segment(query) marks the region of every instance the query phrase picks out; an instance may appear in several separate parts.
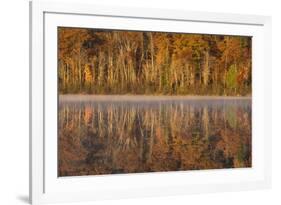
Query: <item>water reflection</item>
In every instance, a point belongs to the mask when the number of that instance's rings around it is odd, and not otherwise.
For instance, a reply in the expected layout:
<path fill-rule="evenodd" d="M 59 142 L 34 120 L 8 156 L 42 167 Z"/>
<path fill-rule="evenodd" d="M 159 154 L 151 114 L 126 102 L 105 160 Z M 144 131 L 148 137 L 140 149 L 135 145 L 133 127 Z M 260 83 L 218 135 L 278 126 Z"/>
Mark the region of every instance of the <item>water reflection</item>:
<path fill-rule="evenodd" d="M 251 167 L 251 100 L 240 99 L 238 100 L 177 100 L 133 102 L 127 101 L 118 102 L 102 101 L 70 101 L 60 101 L 59 106 L 59 176 L 97 175 L 102 174 L 166 171 L 209 169 Z"/>

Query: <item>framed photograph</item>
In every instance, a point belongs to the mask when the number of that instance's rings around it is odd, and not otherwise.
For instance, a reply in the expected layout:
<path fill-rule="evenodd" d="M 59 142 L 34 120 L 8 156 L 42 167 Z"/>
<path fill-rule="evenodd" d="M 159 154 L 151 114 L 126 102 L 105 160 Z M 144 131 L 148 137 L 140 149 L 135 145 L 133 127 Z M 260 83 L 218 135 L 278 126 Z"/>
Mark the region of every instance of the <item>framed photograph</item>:
<path fill-rule="evenodd" d="M 225 14 L 154 9 L 124 8 L 68 3 L 30 2 L 30 178 L 30 200 L 32 204 L 138 197 L 245 190 L 271 187 L 271 17 L 249 15 Z"/>

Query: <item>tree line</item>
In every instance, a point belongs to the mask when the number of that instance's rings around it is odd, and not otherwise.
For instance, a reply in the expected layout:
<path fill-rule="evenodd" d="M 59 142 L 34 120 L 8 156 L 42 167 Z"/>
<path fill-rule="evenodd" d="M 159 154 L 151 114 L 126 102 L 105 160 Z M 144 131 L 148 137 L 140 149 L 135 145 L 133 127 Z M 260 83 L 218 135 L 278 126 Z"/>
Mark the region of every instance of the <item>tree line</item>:
<path fill-rule="evenodd" d="M 218 35 L 153 32 L 126 31 L 74 28 L 58 27 L 58 69 L 59 91 L 62 94 L 74 93 L 97 94 L 137 94 L 160 95 L 231 95 L 238 96 L 251 95 L 251 37 Z"/>

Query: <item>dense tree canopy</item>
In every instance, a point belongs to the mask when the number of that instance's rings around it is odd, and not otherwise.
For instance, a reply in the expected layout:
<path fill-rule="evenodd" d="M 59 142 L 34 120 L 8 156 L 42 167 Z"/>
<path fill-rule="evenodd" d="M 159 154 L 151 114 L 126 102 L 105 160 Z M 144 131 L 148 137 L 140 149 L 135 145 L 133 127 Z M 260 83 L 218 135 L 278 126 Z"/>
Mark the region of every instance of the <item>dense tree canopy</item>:
<path fill-rule="evenodd" d="M 75 93 L 102 94 L 133 94 L 176 95 L 251 95 L 251 37 L 215 35 L 154 32 L 123 31 L 71 28 L 58 27 L 58 64 L 59 90 L 60 94 Z"/>

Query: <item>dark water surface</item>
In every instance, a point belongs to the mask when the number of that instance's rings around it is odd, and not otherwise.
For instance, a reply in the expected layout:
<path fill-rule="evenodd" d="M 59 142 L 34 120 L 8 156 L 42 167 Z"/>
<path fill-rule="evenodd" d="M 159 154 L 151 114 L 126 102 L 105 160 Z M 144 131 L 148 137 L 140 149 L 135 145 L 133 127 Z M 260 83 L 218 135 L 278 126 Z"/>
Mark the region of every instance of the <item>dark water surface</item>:
<path fill-rule="evenodd" d="M 123 173 L 155 172 L 164 171 L 192 170 L 251 167 L 251 98 L 225 99 L 172 99 L 166 100 L 132 100 L 123 100 L 119 101 L 105 100 L 59 100 L 59 132 L 58 147 L 59 159 L 58 170 L 59 176 L 70 176 L 93 175 Z"/>

